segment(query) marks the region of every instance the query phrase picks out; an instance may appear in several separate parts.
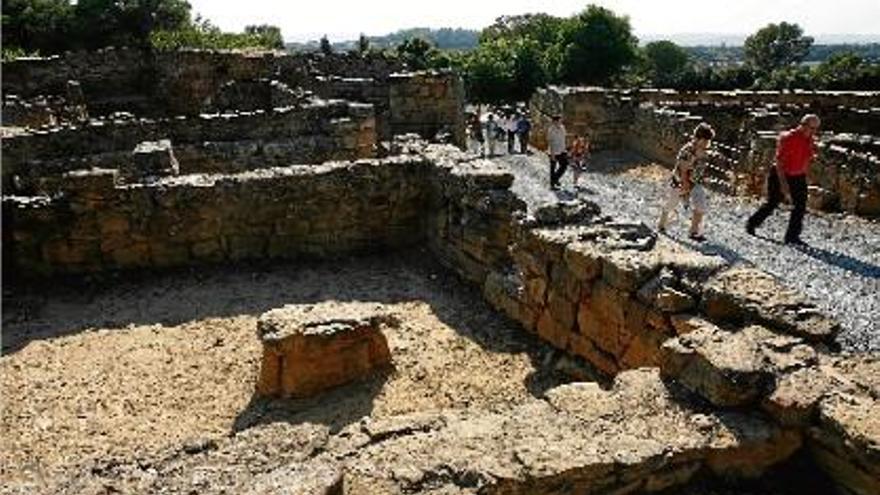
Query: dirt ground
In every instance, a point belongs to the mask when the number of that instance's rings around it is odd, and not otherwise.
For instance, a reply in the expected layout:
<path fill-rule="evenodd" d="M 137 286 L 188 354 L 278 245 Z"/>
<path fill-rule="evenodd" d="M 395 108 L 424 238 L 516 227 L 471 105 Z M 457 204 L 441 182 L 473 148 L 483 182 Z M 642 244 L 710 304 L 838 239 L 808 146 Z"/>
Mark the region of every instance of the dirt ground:
<path fill-rule="evenodd" d="M 426 252 L 414 251 L 403 255 L 270 267 L 208 268 L 163 275 L 55 287 L 47 292 L 16 293 L 5 299 L 3 315 L 3 355 L 0 360 L 3 413 L 0 422 L 0 473 L 6 493 L 51 490 L 79 472 L 107 464 L 108 460 L 152 457 L 191 444 L 233 435 L 254 425 L 276 422 L 326 424 L 334 432 L 366 416 L 376 419 L 410 412 L 455 408 L 490 408 L 518 403 L 564 380 L 562 374 L 547 370 L 559 355 L 489 309 L 479 294 L 430 262 Z M 253 397 L 261 350 L 256 335 L 256 320 L 264 311 L 290 303 L 309 303 L 328 300 L 381 302 L 401 318 L 401 327 L 386 329 L 396 371 L 313 399 L 265 401 Z"/>

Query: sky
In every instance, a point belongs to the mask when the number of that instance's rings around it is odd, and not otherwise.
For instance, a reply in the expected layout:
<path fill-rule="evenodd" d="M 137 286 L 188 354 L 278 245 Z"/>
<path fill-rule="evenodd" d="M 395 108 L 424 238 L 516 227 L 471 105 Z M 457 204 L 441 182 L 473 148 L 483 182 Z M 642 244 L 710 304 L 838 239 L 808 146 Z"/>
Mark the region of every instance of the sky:
<path fill-rule="evenodd" d="M 591 1 L 551 0 L 506 0 L 502 1 L 474 0 L 397 1 L 371 0 L 346 1 L 338 0 L 286 1 L 254 0 L 230 2 L 213 0 L 189 0 L 195 13 L 200 14 L 224 30 L 241 31 L 247 24 L 272 24 L 280 27 L 286 41 L 305 41 L 327 35 L 332 42 L 354 39 L 360 34 L 379 35 L 410 27 L 457 27 L 479 29 L 489 25 L 497 16 L 539 12 L 560 16 L 568 16 L 583 9 L 590 2 L 609 8 L 619 15 L 628 15 L 636 36 L 693 33 L 749 34 L 771 22 L 797 22 L 809 35 L 834 34 L 863 34 L 880 35 L 880 0 L 671 0 L 597 0 Z"/>

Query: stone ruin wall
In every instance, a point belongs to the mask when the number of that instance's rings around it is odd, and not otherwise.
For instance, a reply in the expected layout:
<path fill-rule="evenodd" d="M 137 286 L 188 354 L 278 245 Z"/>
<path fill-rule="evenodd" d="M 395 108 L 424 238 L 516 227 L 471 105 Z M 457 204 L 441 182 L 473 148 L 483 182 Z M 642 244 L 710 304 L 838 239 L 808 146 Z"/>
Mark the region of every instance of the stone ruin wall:
<path fill-rule="evenodd" d="M 182 175 L 135 179 L 123 176 L 124 167 L 50 167 L 33 176 L 49 180 L 54 190 L 3 196 L 4 266 L 11 279 L 141 268 L 149 269 L 272 258 L 324 258 L 424 244 L 445 265 L 478 287 L 491 305 L 529 331 L 607 377 L 627 377 L 625 371 L 649 366 L 701 398 L 713 415 L 747 411 L 762 439 L 720 456 L 702 451 L 676 457 L 676 466 L 655 463 L 639 476 L 659 476 L 663 487 L 686 482 L 704 466 L 716 473 L 755 476 L 798 451 L 807 452 L 839 485 L 859 495 L 877 493 L 880 476 L 875 425 L 858 421 L 877 409 L 879 356 L 846 357 L 835 352 L 834 337 L 840 326 L 817 310 L 815 305 L 762 272 L 699 253 L 657 235 L 641 224 L 621 223 L 602 215 L 596 205 L 576 201 L 530 211 L 510 190 L 514 177 L 488 162 L 449 146 L 411 141 L 397 144 L 391 158 L 261 168 L 254 150 L 246 148 L 229 160 L 248 170 L 194 170 L 181 166 Z M 622 148 L 639 109 L 630 99 L 591 91 L 584 106 L 545 92 L 533 102 L 533 111 L 560 112 L 571 122 L 582 120 L 601 132 L 594 136 L 598 148 Z M 205 125 L 211 134 L 233 137 L 264 127 L 272 137 L 300 118 L 244 112 L 234 116 L 203 116 L 163 121 L 197 137 Z M 78 140 L 89 133 L 57 130 L 25 133 L 22 141 L 3 139 L 4 150 L 41 149 L 54 158 L 68 146 L 94 147 Z M 402 121 L 415 127 L 427 124 L 417 112 L 419 103 L 458 92 L 450 83 L 440 95 L 415 77 L 403 78 L 394 97 L 389 89 L 389 109 L 397 97 L 412 114 Z M 133 131 L 128 145 L 161 136 Z M 242 128 L 226 129 L 227 121 L 244 118 Z M 508 480 L 509 491 L 533 481 Z M 19 166 L 31 167 L 36 163 L 25 156 Z M 342 104 L 343 113 L 360 107 Z"/>
<path fill-rule="evenodd" d="M 375 105 L 380 140 L 390 140 L 394 134 L 417 132 L 430 139 L 439 132 L 447 132 L 458 143 L 464 143 L 464 121 L 460 114 L 464 104 L 463 86 L 459 78 L 448 72 L 428 72 L 412 76 L 399 61 L 374 54 L 289 54 L 281 52 L 256 52 L 188 50 L 167 52 L 156 52 L 125 48 L 86 52 L 74 52 L 46 58 L 25 58 L 3 63 L 4 81 L 4 126 L 79 124 L 89 115 L 100 117 L 122 111 L 149 118 L 191 116 L 222 110 L 224 92 L 233 81 L 251 87 L 250 93 L 233 105 L 236 110 L 257 109 L 269 111 L 293 98 L 271 97 L 290 89 L 309 91 L 330 99 L 340 98 Z M 80 89 L 81 98 L 70 97 L 69 81 L 74 81 Z M 70 107 L 85 110 L 70 119 Z"/>
<path fill-rule="evenodd" d="M 621 223 L 602 215 L 596 205 L 574 201 L 529 212 L 510 189 L 514 177 L 491 163 L 450 146 L 408 142 L 393 157 L 347 163 L 284 167 L 233 174 L 195 175 L 167 178 L 151 183 L 117 184 L 113 170 L 68 173 L 66 193 L 60 197 L 4 198 L 4 228 L 11 231 L 15 271 L 63 273 L 141 267 L 179 266 L 244 259 L 325 257 L 423 244 L 444 264 L 478 287 L 491 305 L 539 337 L 609 377 L 635 368 L 652 367 L 706 401 L 712 411 L 755 411 L 755 426 L 766 431 L 758 445 L 747 445 L 727 459 L 689 457 L 687 469 L 675 475 L 673 484 L 686 482 L 702 466 L 737 476 L 758 476 L 766 468 L 803 449 L 834 479 L 855 494 L 875 493 L 880 466 L 871 452 L 871 433 L 846 418 L 863 417 L 878 406 L 870 376 L 880 367 L 878 356 L 844 357 L 835 353 L 833 339 L 840 327 L 801 295 L 786 288 L 765 273 L 700 253 L 657 235 L 641 224 Z"/>
<path fill-rule="evenodd" d="M 376 132 L 372 106 L 365 104 L 356 104 L 340 101 L 312 100 L 299 107 L 282 107 L 268 111 L 233 112 L 185 117 L 152 119 L 125 117 L 103 120 L 94 119 L 80 126 L 61 126 L 48 129 L 31 129 L 3 139 L 3 187 L 6 194 L 30 193 L 40 190 L 44 182 L 51 182 L 65 172 L 97 168 L 118 168 L 132 161 L 132 151 L 140 142 L 170 139 L 183 173 L 229 173 L 251 169 L 302 163 L 318 163 L 329 160 L 347 160 L 375 156 Z"/>
<path fill-rule="evenodd" d="M 682 93 L 658 90 L 627 91 L 596 88 L 573 88 L 549 87 L 538 91 L 531 101 L 531 112 L 536 123 L 532 143 L 540 148 L 546 147 L 544 135 L 549 114 L 561 114 L 570 136 L 587 132 L 591 133 L 597 149 L 629 148 L 646 157 L 671 166 L 678 150 L 686 141 L 697 123 L 707 121 L 717 129 L 715 151 L 710 160 L 709 185 L 729 193 L 762 194 L 766 165 L 772 164 L 772 142 L 765 131 L 777 131 L 792 127 L 804 113 L 815 112 L 823 118 L 823 135 L 819 145 L 820 153 L 810 170 L 810 204 L 812 208 L 829 211 L 846 211 L 870 217 L 880 216 L 880 167 L 880 148 L 876 144 L 876 136 L 880 127 L 880 92 L 753 92 L 747 91 Z"/>

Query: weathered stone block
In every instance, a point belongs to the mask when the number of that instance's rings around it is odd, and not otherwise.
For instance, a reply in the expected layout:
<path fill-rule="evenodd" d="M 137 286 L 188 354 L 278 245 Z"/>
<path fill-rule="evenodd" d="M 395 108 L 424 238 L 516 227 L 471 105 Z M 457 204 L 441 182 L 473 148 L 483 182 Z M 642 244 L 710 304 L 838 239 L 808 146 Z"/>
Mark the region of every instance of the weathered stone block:
<path fill-rule="evenodd" d="M 830 342 L 840 330 L 840 324 L 820 312 L 814 304 L 808 301 L 804 295 L 783 285 L 767 273 L 751 268 L 733 268 L 714 275 L 704 287 L 704 305 L 706 314 L 714 321 L 727 321 L 738 323 L 752 320 L 772 328 L 784 331 L 812 342 Z"/>
<path fill-rule="evenodd" d="M 380 326 L 395 323 L 393 318 L 379 311 L 375 305 L 352 303 L 348 304 L 324 303 L 316 305 L 290 305 L 264 313 L 258 321 L 257 330 L 263 344 L 263 360 L 256 391 L 262 395 L 278 395 L 300 397 L 309 396 L 339 385 L 366 378 L 373 373 L 391 367 L 391 354 Z"/>
<path fill-rule="evenodd" d="M 126 163 L 126 166 L 121 167 L 120 172 L 125 180 L 137 181 L 147 177 L 159 177 L 179 174 L 179 164 L 173 153 L 170 140 L 164 139 L 157 141 L 145 141 L 138 144 L 132 152 L 131 161 Z"/>

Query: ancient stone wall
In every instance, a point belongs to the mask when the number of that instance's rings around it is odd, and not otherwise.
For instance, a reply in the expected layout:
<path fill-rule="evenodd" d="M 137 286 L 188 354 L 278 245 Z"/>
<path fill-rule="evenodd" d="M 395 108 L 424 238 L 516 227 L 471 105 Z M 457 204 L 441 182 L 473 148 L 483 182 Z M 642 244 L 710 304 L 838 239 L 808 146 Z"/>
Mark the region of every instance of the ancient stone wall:
<path fill-rule="evenodd" d="M 530 110 L 533 126 L 530 136 L 531 144 L 541 149 L 546 149 L 546 130 L 553 115 L 560 115 L 566 128 L 568 140 L 573 140 L 575 136 L 590 135 L 593 150 L 618 149 L 623 145 L 623 140 L 630 127 L 633 116 L 633 110 L 630 100 L 615 98 L 612 94 L 601 88 L 552 87 L 538 89 L 530 102 Z"/>
<path fill-rule="evenodd" d="M 43 58 L 25 58 L 3 62 L 4 92 L 28 98 L 63 94 L 68 81 L 80 81 L 89 107 L 93 114 L 102 115 L 115 111 L 132 111 L 141 116 L 182 115 L 196 115 L 209 106 L 222 86 L 230 81 L 253 81 L 261 79 L 275 79 L 290 86 L 311 89 L 318 77 L 332 75 L 347 77 L 370 77 L 383 82 L 393 73 L 406 69 L 400 61 L 375 54 L 288 54 L 283 52 L 257 51 L 182 50 L 156 52 L 131 48 L 107 49 L 91 52 L 70 52 L 63 55 Z"/>
<path fill-rule="evenodd" d="M 838 323 L 818 311 L 815 304 L 761 271 L 700 253 L 657 234 L 641 224 L 617 222 L 601 213 L 596 205 L 577 201 L 541 207 L 530 213 L 510 189 L 514 177 L 488 162 L 449 146 L 413 143 L 400 146 L 396 157 L 380 160 L 278 168 L 227 175 L 187 175 L 144 183 L 118 184 L 113 169 L 69 172 L 61 195 L 54 197 L 4 197 L 4 253 L 13 252 L 16 273 L 64 273 L 140 267 L 185 266 L 203 262 L 274 258 L 322 257 L 425 243 L 441 262 L 478 286 L 492 306 L 565 353 L 578 357 L 601 374 L 621 378 L 626 370 L 645 367 L 703 400 L 708 414 L 723 416 L 742 411 L 760 412 L 763 420 L 752 424 L 767 432 L 737 451 L 703 455 L 670 483 L 683 483 L 705 462 L 714 472 L 751 477 L 804 448 L 831 477 L 855 494 L 875 493 L 880 466 L 875 453 L 880 432 L 870 413 L 878 407 L 876 378 L 880 365 L 876 356 L 844 357 L 834 353 Z"/>
<path fill-rule="evenodd" d="M 432 139 L 440 134 L 447 134 L 451 142 L 463 147 L 465 143 L 464 112 L 465 97 L 463 82 L 459 76 L 450 71 L 420 71 L 422 72 L 392 74 L 389 78 L 389 127 L 392 135 L 415 133 L 427 139 Z"/>
<path fill-rule="evenodd" d="M 166 178 L 146 183 L 119 184 L 116 170 L 77 171 L 66 174 L 58 196 L 4 196 L 4 229 L 13 243 L 3 248 L 13 253 L 13 272 L 27 276 L 90 272 L 128 268 L 153 268 L 245 259 L 324 257 L 411 245 L 422 241 L 428 167 L 418 156 L 348 163 L 331 162 L 318 166 L 291 166 L 232 174 L 198 174 Z"/>
<path fill-rule="evenodd" d="M 312 100 L 302 106 L 279 108 L 268 111 L 239 112 L 164 119 L 148 119 L 122 118 L 110 121 L 91 120 L 88 124 L 33 130 L 3 139 L 4 164 L 3 169 L 4 191 L 15 191 L 10 177 L 19 176 L 18 190 L 32 190 L 40 179 L 58 177 L 64 172 L 95 167 L 118 168 L 131 160 L 131 152 L 139 142 L 169 139 L 180 162 L 182 173 L 217 172 L 223 173 L 298 163 L 315 163 L 335 159 L 355 159 L 375 156 L 376 132 L 372 106 L 338 101 Z"/>

